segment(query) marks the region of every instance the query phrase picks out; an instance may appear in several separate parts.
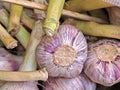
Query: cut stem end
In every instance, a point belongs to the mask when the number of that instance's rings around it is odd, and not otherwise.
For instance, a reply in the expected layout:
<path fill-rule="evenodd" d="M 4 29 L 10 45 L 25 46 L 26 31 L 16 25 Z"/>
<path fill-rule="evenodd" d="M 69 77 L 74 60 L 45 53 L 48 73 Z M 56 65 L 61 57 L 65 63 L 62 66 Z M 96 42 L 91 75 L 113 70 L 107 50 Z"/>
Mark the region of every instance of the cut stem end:
<path fill-rule="evenodd" d="M 68 66 L 72 64 L 75 60 L 76 56 L 76 54 L 75 50 L 71 47 L 67 45 L 63 45 L 59 47 L 58 47 L 55 52 L 53 56 L 54 58 L 54 63 L 60 66 Z"/>
<path fill-rule="evenodd" d="M 102 45 L 97 47 L 96 46 L 95 50 L 98 57 L 101 61 L 114 61 L 116 58 L 118 54 L 118 51 L 116 47 L 112 45 Z"/>

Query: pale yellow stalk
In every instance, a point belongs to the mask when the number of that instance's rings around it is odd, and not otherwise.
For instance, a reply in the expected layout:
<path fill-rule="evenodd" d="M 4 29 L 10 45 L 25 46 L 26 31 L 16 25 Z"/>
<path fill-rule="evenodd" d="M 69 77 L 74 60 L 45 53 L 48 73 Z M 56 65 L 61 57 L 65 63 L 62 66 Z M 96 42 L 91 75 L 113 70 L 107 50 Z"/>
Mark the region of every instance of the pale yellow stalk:
<path fill-rule="evenodd" d="M 62 12 L 65 0 L 49 0 L 49 4 L 48 5 L 46 18 L 44 23 L 43 27 L 45 31 L 48 36 L 52 36 L 56 34 L 59 24 L 59 20 Z"/>
<path fill-rule="evenodd" d="M 16 0 L 1 0 L 3 2 L 15 3 L 15 4 L 22 5 L 22 6 L 29 7 L 29 8 L 40 9 L 40 10 L 46 10 L 47 9 L 47 6 L 42 4 L 36 3 L 35 2 L 30 2 L 30 1 L 23 1 L 23 0 L 21 0 L 16 2 Z M 68 10 L 65 10 L 64 8 L 62 12 L 62 15 L 65 15 L 69 17 L 72 17 L 77 19 L 84 20 L 85 18 L 83 16 L 85 16 L 86 17 L 86 15 L 83 14 L 80 14 L 76 12 L 73 12 Z M 89 18 L 87 20 L 89 20 L 90 22 L 91 18 L 93 18 L 95 22 L 98 22 L 98 19 L 99 19 L 100 22 L 99 23 L 106 23 L 106 21 L 102 20 L 102 19 L 98 18 L 97 19 L 93 17 L 90 18 L 90 19 Z M 67 12 L 71 12 L 69 14 Z M 43 7 L 45 7 L 43 8 Z M 26 3 L 26 4 L 25 3 Z M 77 14 L 77 15 L 76 15 Z M 89 17 L 89 16 L 88 16 Z M 102 21 L 102 22 L 101 22 Z"/>
<path fill-rule="evenodd" d="M 81 30 L 84 34 L 94 36 L 102 37 L 106 37 L 111 38 L 120 39 L 120 26 L 105 24 L 100 24 L 93 22 L 89 22 L 79 21 L 71 19 L 67 20 L 66 20 L 64 24 L 71 24 L 75 26 Z"/>
<path fill-rule="evenodd" d="M 103 0 L 70 0 L 68 1 L 67 1 L 64 8 L 72 11 L 82 12 L 83 11 L 88 11 L 102 8 L 111 7 L 115 5 L 108 3 Z"/>
<path fill-rule="evenodd" d="M 9 18 L 5 16 L 9 16 L 8 12 L 4 9 L 0 9 L 0 21 L 6 28 L 8 25 Z"/>
<path fill-rule="evenodd" d="M 24 48 L 26 48 L 29 41 L 29 38 L 30 38 L 30 33 L 23 26 L 20 25 L 20 27 L 17 33 L 14 35 L 19 41 L 23 45 Z M 8 25 L 8 19 L 9 19 L 9 16 L 8 13 L 6 13 L 7 11 L 4 9 L 4 10 L 0 10 L 0 16 L 4 17 L 4 18 L 0 18 L 0 22 L 7 28 Z M 5 18 L 5 19 L 4 18 Z"/>
<path fill-rule="evenodd" d="M 38 20 L 35 24 L 34 31 L 33 29 L 31 35 L 27 48 L 26 53 L 24 59 L 23 64 L 21 65 L 19 70 L 22 71 L 29 71 L 36 70 L 37 66 L 36 65 L 36 57 L 35 59 L 36 48 L 40 42 L 42 37 L 44 34 L 44 32 L 42 28 L 42 23 L 39 21 Z"/>
<path fill-rule="evenodd" d="M 23 7 L 19 5 L 13 4 L 11 4 L 10 7 L 10 15 L 8 27 L 8 32 L 15 34 L 19 31 L 20 25 L 20 20 L 23 9 Z"/>
<path fill-rule="evenodd" d="M 46 10 L 47 8 L 45 5 L 37 3 L 35 3 L 31 1 L 18 0 L 0 0 L 2 2 L 6 2 L 16 4 L 25 6 L 30 8 L 34 8 L 35 7 L 37 9 Z"/>
<path fill-rule="evenodd" d="M 35 20 L 31 18 L 27 15 L 25 11 L 23 11 L 21 19 L 21 21 L 24 25 L 32 30 L 34 28 Z"/>
<path fill-rule="evenodd" d="M 6 47 L 6 48 L 11 49 L 15 48 L 17 45 L 17 40 L 14 39 L 4 28 L 0 23 L 0 38 L 2 42 L 3 42 Z"/>
<path fill-rule="evenodd" d="M 48 77 L 48 73 L 47 73 L 46 69 L 40 69 L 42 70 L 32 71 L 0 71 L 0 80 L 5 81 L 28 81 L 39 80 L 46 81 Z"/>

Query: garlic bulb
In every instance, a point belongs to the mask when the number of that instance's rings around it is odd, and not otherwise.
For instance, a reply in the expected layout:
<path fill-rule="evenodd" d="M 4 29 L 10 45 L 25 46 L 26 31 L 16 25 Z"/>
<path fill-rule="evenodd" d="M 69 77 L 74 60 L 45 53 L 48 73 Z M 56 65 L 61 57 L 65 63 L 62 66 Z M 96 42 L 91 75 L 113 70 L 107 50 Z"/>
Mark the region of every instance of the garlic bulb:
<path fill-rule="evenodd" d="M 36 55 L 38 63 L 40 67 L 45 67 L 47 69 L 49 76 L 56 77 L 69 77 L 69 78 L 77 76 L 80 74 L 83 68 L 83 66 L 87 56 L 87 45 L 85 37 L 83 35 L 78 29 L 71 25 L 61 25 L 58 31 L 57 35 L 56 35 L 52 37 L 44 36 L 41 42 L 38 46 Z"/>
<path fill-rule="evenodd" d="M 95 43 L 92 43 L 89 47 L 88 57 L 85 63 L 85 67 L 84 70 L 87 76 L 93 81 L 97 83 L 101 84 L 105 86 L 112 86 L 114 84 L 118 83 L 120 80 L 120 42 L 114 40 L 104 39 L 106 40 L 101 40 Z"/>
<path fill-rule="evenodd" d="M 49 78 L 44 84 L 44 88 L 43 86 L 44 89 L 42 90 L 95 90 L 96 88 L 96 84 L 89 79 L 85 74 L 80 74 L 80 75 L 76 77 L 71 79 L 65 78 Z"/>
<path fill-rule="evenodd" d="M 39 90 L 37 86 L 37 82 L 33 81 L 28 81 L 30 82 L 8 82 L 1 87 L 0 90 Z"/>
<path fill-rule="evenodd" d="M 23 57 L 21 56 L 17 56 L 13 55 L 7 51 L 3 48 L 0 48 L 0 70 L 12 71 L 17 70 L 18 70 L 19 67 L 22 61 Z M 7 82 L 4 81 L 0 81 L 0 86 L 1 86 Z"/>
<path fill-rule="evenodd" d="M 13 55 L 4 49 L 2 48 L 0 48 L 0 70 L 10 70 L 8 71 L 18 70 L 19 67 L 22 61 L 23 57 L 21 56 L 17 56 Z"/>

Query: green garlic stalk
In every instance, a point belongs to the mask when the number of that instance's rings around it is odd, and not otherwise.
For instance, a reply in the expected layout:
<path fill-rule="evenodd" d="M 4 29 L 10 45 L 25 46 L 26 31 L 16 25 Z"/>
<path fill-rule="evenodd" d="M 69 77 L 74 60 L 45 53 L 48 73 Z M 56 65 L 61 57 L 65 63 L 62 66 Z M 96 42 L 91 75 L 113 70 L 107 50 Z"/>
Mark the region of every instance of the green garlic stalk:
<path fill-rule="evenodd" d="M 113 5 L 108 3 L 102 0 L 70 0 L 65 3 L 65 7 L 63 8 L 70 10 L 80 12 L 84 11 L 88 11 L 102 8 L 111 7 L 115 5 Z"/>
<path fill-rule="evenodd" d="M 14 39 L 7 31 L 0 23 L 0 39 L 6 47 L 6 48 L 11 49 L 15 48 L 17 45 L 17 40 Z"/>
<path fill-rule="evenodd" d="M 27 15 L 25 11 L 23 11 L 21 19 L 21 22 L 27 27 L 32 30 L 34 26 L 35 22 L 35 20 L 31 18 Z"/>
<path fill-rule="evenodd" d="M 33 14 L 32 10 L 31 10 L 24 8 L 21 16 L 21 20 L 22 24 L 23 24 L 31 30 L 33 29 L 35 22 L 36 21 L 29 16 L 32 16 Z M 7 9 L 10 13 L 10 3 L 3 3 L 3 4 L 6 10 Z M 3 19 L 3 21 L 4 21 L 4 20 Z"/>
<path fill-rule="evenodd" d="M 120 34 L 119 36 L 120 32 L 120 26 L 111 25 L 105 24 L 100 24 L 93 22 L 89 22 L 79 21 L 71 19 L 69 19 L 65 21 L 64 24 L 71 24 L 75 26 L 81 30 L 84 34 L 93 36 L 106 37 L 111 38 L 120 39 Z"/>
<path fill-rule="evenodd" d="M 30 33 L 23 26 L 20 25 L 20 27 L 18 31 L 18 33 L 15 34 L 15 36 L 20 42 L 23 45 L 24 48 L 26 48 L 30 37 Z M 4 17 L 4 18 L 0 18 L 0 21 L 7 28 L 8 25 L 9 15 L 5 9 L 4 10 L 0 10 L 0 16 Z M 4 18 L 5 18 L 5 19 Z"/>
<path fill-rule="evenodd" d="M 59 23 L 59 20 L 61 15 L 65 0 L 49 0 L 49 4 L 48 5 L 46 19 L 43 27 L 45 31 L 48 36 L 52 36 L 58 31 L 56 31 L 58 27 Z"/>
<path fill-rule="evenodd" d="M 36 71 L 37 65 L 36 65 L 36 57 L 35 57 L 35 51 L 36 51 L 36 48 L 37 46 L 40 42 L 43 35 L 45 34 L 42 28 L 42 23 L 40 21 L 38 21 L 35 24 L 34 30 L 32 31 L 32 33 L 31 33 L 31 37 L 30 37 L 29 43 L 28 43 L 27 50 L 26 50 L 26 53 L 24 57 L 23 63 L 21 65 L 19 69 L 19 71 L 16 72 L 11 72 L 11 71 L 0 71 L 0 80 L 3 80 L 3 81 L 29 81 L 31 83 L 32 81 L 34 81 L 34 80 L 43 80 L 43 81 L 46 81 L 48 77 L 48 73 L 45 68 L 44 68 L 40 70 L 38 70 Z M 22 86 L 24 85 L 24 83 L 27 83 L 27 82 L 9 82 L 5 84 L 0 88 L 0 90 L 7 90 L 5 89 L 7 85 L 7 88 L 9 88 L 10 90 L 13 90 L 14 88 L 13 86 L 16 86 L 16 83 L 21 86 L 21 84 L 20 83 L 23 83 Z M 9 84 L 12 84 L 12 85 L 10 85 L 10 87 L 9 87 Z M 20 87 L 20 88 L 25 88 L 25 87 Z M 10 88 L 13 88 L 13 89 L 10 89 Z M 10 74 L 9 76 L 8 74 Z M 38 85 L 35 83 L 36 85 Z M 27 86 L 26 87 L 27 88 Z M 7 31 L 6 31 L 7 32 Z M 34 82 L 33 82 L 34 83 Z M 25 84 L 26 85 L 26 84 Z M 36 86 L 37 87 L 37 86 Z"/>
<path fill-rule="evenodd" d="M 9 16 L 8 12 L 4 9 L 0 9 L 0 21 L 6 28 L 8 25 L 9 18 L 6 16 Z"/>
<path fill-rule="evenodd" d="M 44 32 L 42 28 L 42 23 L 39 21 L 38 20 L 35 24 L 34 30 L 32 30 L 31 36 L 28 44 L 25 56 L 23 62 L 23 64 L 21 65 L 19 70 L 22 71 L 29 71 L 36 70 L 37 67 L 35 54 L 36 50 L 36 48 L 40 42 L 42 37 L 44 34 Z"/>
<path fill-rule="evenodd" d="M 8 32 L 13 33 L 13 35 L 17 33 L 20 27 L 20 20 L 23 9 L 23 7 L 19 5 L 13 4 L 11 4 L 10 7 L 10 17 L 8 27 Z"/>
<path fill-rule="evenodd" d="M 99 18 L 93 17 L 87 16 L 89 15 L 82 14 L 75 12 L 63 9 L 65 10 L 62 11 L 62 15 L 63 15 L 74 18 L 81 20 L 85 20 L 92 21 L 90 20 L 101 23 L 106 23 L 106 21 Z M 16 3 L 16 0 L 1 0 L 5 2 L 14 3 L 25 6 L 26 7 L 28 7 L 36 9 L 39 9 L 42 10 L 40 9 L 45 10 L 47 9 L 47 6 L 43 4 L 38 3 L 29 1 L 17 1 Z M 49 26 L 50 25 L 51 28 L 51 24 L 48 25 Z M 55 27 L 54 24 L 53 27 Z M 29 4 L 26 4 L 27 3 Z"/>

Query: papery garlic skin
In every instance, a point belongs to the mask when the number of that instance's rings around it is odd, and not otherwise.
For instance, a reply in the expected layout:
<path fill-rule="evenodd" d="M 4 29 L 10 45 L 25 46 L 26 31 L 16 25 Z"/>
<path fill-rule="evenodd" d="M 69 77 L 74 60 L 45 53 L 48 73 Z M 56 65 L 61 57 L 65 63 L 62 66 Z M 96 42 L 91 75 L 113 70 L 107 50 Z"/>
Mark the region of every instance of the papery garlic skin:
<path fill-rule="evenodd" d="M 42 85 L 44 85 L 43 90 L 95 90 L 96 88 L 96 84 L 89 79 L 85 74 L 80 74 L 80 76 L 70 79 L 64 78 L 50 78 Z"/>
<path fill-rule="evenodd" d="M 69 78 L 78 76 L 81 72 L 83 68 L 83 66 L 87 56 L 87 45 L 85 37 L 83 35 L 78 29 L 71 25 L 61 25 L 59 28 L 57 35 L 56 35 L 53 37 L 46 37 L 48 36 L 43 37 L 43 38 L 37 49 L 37 51 L 36 55 L 39 66 L 40 67 L 45 67 L 47 69 L 49 76 L 56 77 L 65 77 Z"/>
<path fill-rule="evenodd" d="M 2 48 L 0 48 L 0 70 L 4 70 L 11 71 L 18 70 L 23 58 L 22 56 L 17 56 L 13 55 L 4 49 Z"/>
<path fill-rule="evenodd" d="M 107 86 L 111 86 L 119 82 L 120 80 L 120 42 L 114 40 L 104 39 L 106 40 L 101 40 L 95 43 L 93 43 L 90 45 L 89 46 L 88 57 L 85 63 L 84 71 L 87 76 L 93 81 L 102 85 Z M 103 48 L 101 48 L 101 51 L 99 48 L 99 52 L 97 49 L 102 46 L 106 46 L 105 45 L 107 46 Z M 105 60 L 102 60 L 103 59 Z"/>
<path fill-rule="evenodd" d="M 0 90 L 39 90 L 37 86 L 37 82 L 33 81 L 28 81 L 30 82 L 8 82 L 1 87 Z"/>
<path fill-rule="evenodd" d="M 18 70 L 23 58 L 22 56 L 16 56 L 10 53 L 6 50 L 4 48 L 0 48 L 0 70 L 10 71 L 14 71 Z M 7 82 L 4 81 L 0 81 L 0 86 L 1 86 Z"/>

